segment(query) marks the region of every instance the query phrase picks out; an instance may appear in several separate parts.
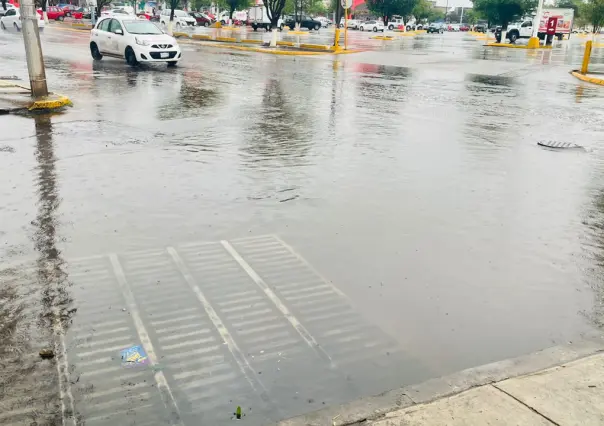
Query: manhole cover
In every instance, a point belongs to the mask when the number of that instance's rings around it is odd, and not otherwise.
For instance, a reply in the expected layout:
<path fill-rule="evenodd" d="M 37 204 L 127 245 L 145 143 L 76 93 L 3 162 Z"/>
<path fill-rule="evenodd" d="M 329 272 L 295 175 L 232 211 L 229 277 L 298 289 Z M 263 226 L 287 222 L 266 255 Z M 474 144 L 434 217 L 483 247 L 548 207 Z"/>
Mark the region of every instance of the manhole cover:
<path fill-rule="evenodd" d="M 545 141 L 546 142 L 538 142 L 538 145 L 550 148 L 559 149 L 563 149 L 582 148 L 582 147 L 576 144 L 569 143 L 567 142 Z"/>

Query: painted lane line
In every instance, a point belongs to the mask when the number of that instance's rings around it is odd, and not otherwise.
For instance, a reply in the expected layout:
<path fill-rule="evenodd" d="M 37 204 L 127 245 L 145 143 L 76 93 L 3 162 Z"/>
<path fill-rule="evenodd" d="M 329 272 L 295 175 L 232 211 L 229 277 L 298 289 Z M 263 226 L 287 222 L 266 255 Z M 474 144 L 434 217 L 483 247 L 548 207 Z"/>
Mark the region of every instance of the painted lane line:
<path fill-rule="evenodd" d="M 263 291 L 266 295 L 273 303 L 282 314 L 290 323 L 306 343 L 322 358 L 326 359 L 331 364 L 332 368 L 336 366 L 330 356 L 323 349 L 309 332 L 291 312 L 260 276 L 252 268 L 232 246 L 229 242 L 222 240 L 221 243 L 226 250 L 249 276 Z"/>
<path fill-rule="evenodd" d="M 242 373 L 254 391 L 260 394 L 261 398 L 270 404 L 267 390 L 262 382 L 256 378 L 255 370 L 251 366 L 249 362 L 220 318 L 206 297 L 197 284 L 195 279 L 176 250 L 172 247 L 167 247 L 167 251 L 172 258 L 177 268 L 203 307 L 206 313 L 228 348 Z"/>
<path fill-rule="evenodd" d="M 129 285 L 122 267 L 116 254 L 109 255 L 114 274 L 118 282 L 127 305 L 131 317 L 133 321 L 141 343 L 145 349 L 149 358 L 151 365 L 159 365 L 158 358 L 148 333 L 142 319 L 135 299 Z M 163 371 L 155 371 L 154 376 L 163 401 L 166 407 L 171 413 L 171 424 L 176 425 L 184 425 L 181 419 L 180 411 L 164 374 Z"/>

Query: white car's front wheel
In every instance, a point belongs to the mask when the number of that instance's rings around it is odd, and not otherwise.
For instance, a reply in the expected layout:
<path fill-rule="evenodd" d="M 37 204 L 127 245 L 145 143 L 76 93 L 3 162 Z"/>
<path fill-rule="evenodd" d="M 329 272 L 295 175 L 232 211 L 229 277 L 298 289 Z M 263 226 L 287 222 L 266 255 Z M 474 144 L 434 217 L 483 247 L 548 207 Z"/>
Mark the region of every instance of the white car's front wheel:
<path fill-rule="evenodd" d="M 360 28 L 360 31 L 364 31 L 364 27 L 362 25 Z"/>
<path fill-rule="evenodd" d="M 20 31 L 21 30 L 19 26 L 18 27 L 17 23 L 13 23 L 13 25 L 16 31 Z"/>
<path fill-rule="evenodd" d="M 0 27 L 2 30 L 6 30 L 6 28 L 3 22 L 0 22 Z"/>

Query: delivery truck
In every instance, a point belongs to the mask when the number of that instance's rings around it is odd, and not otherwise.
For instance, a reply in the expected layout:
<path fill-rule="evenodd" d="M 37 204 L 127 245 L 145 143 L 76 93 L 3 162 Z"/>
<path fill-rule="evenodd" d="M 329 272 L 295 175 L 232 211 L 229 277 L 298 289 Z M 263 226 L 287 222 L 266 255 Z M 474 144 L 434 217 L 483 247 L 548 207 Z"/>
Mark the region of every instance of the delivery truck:
<path fill-rule="evenodd" d="M 537 35 L 540 39 L 544 39 L 546 35 L 548 19 L 556 16 L 557 20 L 555 35 L 559 40 L 562 40 L 565 34 L 570 34 L 572 30 L 574 14 L 574 10 L 569 8 L 544 8 L 539 24 Z M 533 18 L 527 18 L 520 22 L 508 25 L 506 37 L 513 43 L 519 38 L 531 38 L 533 31 Z"/>

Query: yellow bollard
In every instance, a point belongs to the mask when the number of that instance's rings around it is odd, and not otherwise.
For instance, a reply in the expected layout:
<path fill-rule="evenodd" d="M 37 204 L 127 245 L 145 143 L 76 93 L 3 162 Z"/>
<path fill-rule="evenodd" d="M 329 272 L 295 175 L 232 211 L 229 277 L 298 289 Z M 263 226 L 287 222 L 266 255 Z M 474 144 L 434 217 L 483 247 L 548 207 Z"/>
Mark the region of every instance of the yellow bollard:
<path fill-rule="evenodd" d="M 584 55 L 581 70 L 581 74 L 585 75 L 588 71 L 588 66 L 590 58 L 592 47 L 592 41 L 587 41 L 586 43 Z"/>
<path fill-rule="evenodd" d="M 339 50 L 339 45 L 340 29 L 338 28 L 336 28 L 335 32 L 334 49 L 335 50 Z"/>

